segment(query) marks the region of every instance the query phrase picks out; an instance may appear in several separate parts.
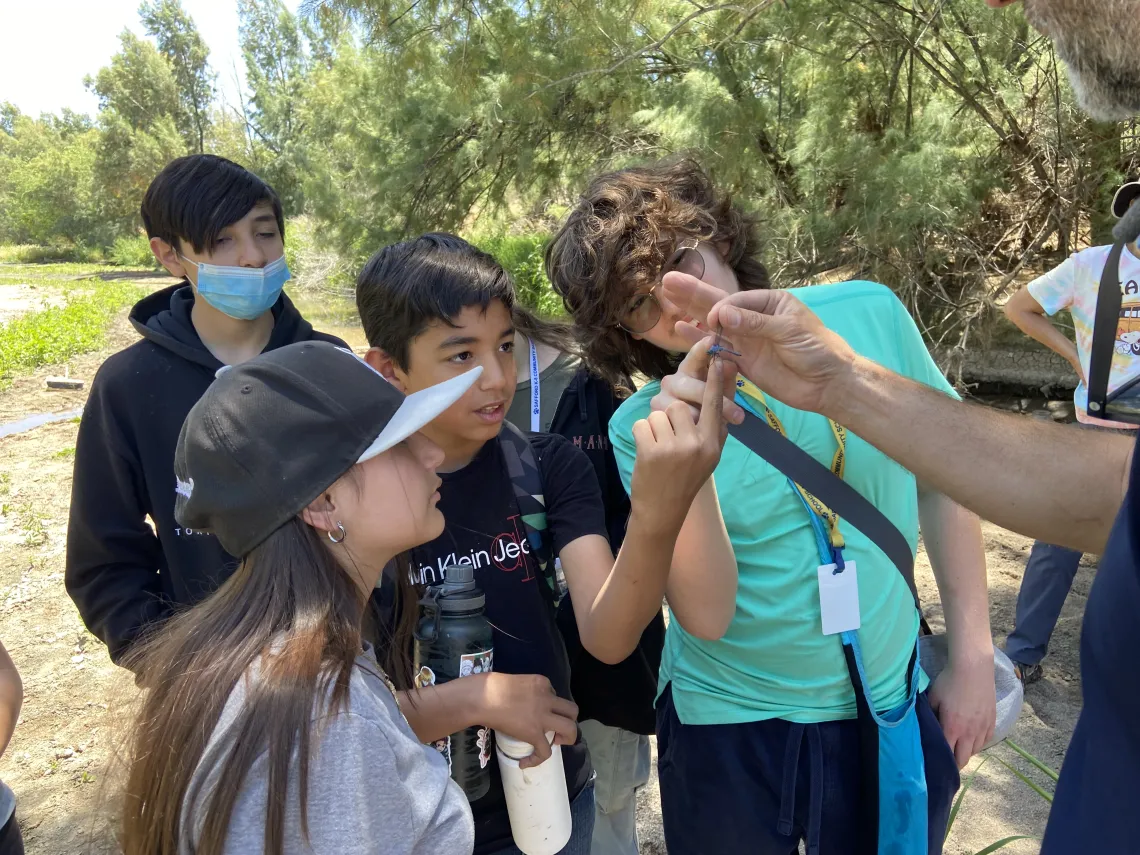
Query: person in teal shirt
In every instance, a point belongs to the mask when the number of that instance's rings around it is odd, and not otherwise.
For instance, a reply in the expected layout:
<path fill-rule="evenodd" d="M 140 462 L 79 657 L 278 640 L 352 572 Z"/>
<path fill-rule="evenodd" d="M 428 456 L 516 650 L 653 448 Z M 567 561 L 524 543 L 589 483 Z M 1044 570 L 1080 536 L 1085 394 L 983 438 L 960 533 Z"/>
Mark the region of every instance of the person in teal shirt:
<path fill-rule="evenodd" d="M 714 476 L 695 500 L 674 552 L 673 568 L 707 561 L 707 600 L 669 603 L 671 613 L 659 683 L 657 734 L 665 837 L 671 855 L 714 851 L 790 855 L 802 840 L 810 853 L 847 853 L 856 832 L 861 767 L 855 697 L 839 639 L 823 634 L 817 572 L 821 558 L 808 510 L 793 486 L 775 469 L 730 436 Z M 660 278 L 669 271 L 689 274 L 726 292 L 769 286 L 752 221 L 715 187 L 696 163 L 684 159 L 602 175 L 594 181 L 551 243 L 546 256 L 547 274 L 580 328 L 591 367 L 605 376 L 643 374 L 651 379 L 615 412 L 608 431 L 627 488 L 634 461 L 633 423 L 677 400 L 698 403 L 708 362 L 706 341 L 681 362 L 690 345 L 675 325 L 690 321 L 661 295 Z M 843 478 L 887 516 L 917 550 L 919 527 L 943 599 L 952 664 L 933 686 L 920 674 L 918 710 L 928 791 L 929 852 L 938 853 L 961 766 L 988 740 L 994 725 L 993 651 L 986 599 L 985 558 L 977 519 L 850 432 L 846 433 Z M 894 708 L 907 697 L 907 676 L 920 618 L 900 571 L 860 531 L 839 521 L 846 560 L 856 562 L 862 654 L 873 704 L 880 712 Z M 859 352 L 908 377 L 955 395 L 923 344 L 913 320 L 889 288 L 869 281 L 798 288 L 799 297 Z M 819 415 L 792 409 L 738 380 L 759 414 L 768 406 L 790 439 L 826 465 L 832 463 L 838 444 L 832 425 Z M 727 537 L 736 566 L 723 566 L 707 559 Z"/>

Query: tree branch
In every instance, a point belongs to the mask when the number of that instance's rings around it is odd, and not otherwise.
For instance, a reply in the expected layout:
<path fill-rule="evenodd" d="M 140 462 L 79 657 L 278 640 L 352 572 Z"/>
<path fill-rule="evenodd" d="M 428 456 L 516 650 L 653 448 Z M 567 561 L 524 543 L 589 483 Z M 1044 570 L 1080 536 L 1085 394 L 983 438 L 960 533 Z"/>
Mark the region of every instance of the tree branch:
<path fill-rule="evenodd" d="M 646 53 L 659 49 L 681 30 L 694 20 L 709 14 L 721 11 L 732 10 L 743 12 L 748 16 L 752 16 L 774 4 L 777 0 L 762 0 L 755 6 L 747 10 L 738 4 L 723 4 L 698 8 L 675 25 L 659 39 L 619 59 L 606 68 L 582 70 L 533 90 L 528 97 L 534 97 L 549 89 L 575 82 L 589 76 L 611 74 L 632 60 Z"/>

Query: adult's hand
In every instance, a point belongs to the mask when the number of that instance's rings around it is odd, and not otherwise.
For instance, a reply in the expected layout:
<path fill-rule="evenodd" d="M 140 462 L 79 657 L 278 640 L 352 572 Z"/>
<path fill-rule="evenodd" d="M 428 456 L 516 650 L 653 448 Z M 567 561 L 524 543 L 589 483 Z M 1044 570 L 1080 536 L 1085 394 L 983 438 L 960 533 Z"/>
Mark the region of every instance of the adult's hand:
<path fill-rule="evenodd" d="M 663 278 L 666 298 L 691 317 L 706 317 L 708 330 L 723 330 L 723 344 L 741 356 L 723 355 L 737 364 L 741 374 L 784 403 L 796 408 L 831 414 L 843 395 L 843 387 L 851 378 L 857 355 L 843 338 L 826 328 L 817 316 L 787 290 L 760 290 L 741 292 L 724 297 L 720 291 L 687 274 L 671 272 Z M 695 345 L 709 333 L 685 322 L 679 322 L 676 329 Z"/>
<path fill-rule="evenodd" d="M 928 696 L 932 709 L 938 718 L 960 769 L 965 767 L 971 757 L 980 752 L 993 736 L 996 724 L 996 697 L 991 653 L 991 658 L 959 666 L 951 662 L 932 685 Z"/>

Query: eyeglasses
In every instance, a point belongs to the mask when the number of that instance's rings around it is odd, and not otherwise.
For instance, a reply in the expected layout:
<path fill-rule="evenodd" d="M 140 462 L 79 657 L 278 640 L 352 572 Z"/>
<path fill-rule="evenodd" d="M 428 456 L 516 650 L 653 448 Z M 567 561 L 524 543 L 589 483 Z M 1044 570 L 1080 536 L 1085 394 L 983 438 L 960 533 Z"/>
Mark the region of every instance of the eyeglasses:
<path fill-rule="evenodd" d="M 698 248 L 700 242 L 695 238 L 690 238 L 681 242 L 660 269 L 656 284 L 648 291 L 637 294 L 631 299 L 624 312 L 619 326 L 629 333 L 640 334 L 649 331 L 660 321 L 662 314 L 662 307 L 654 293 L 667 273 L 674 271 L 685 273 L 699 279 L 703 277 L 705 270 L 704 259 Z"/>

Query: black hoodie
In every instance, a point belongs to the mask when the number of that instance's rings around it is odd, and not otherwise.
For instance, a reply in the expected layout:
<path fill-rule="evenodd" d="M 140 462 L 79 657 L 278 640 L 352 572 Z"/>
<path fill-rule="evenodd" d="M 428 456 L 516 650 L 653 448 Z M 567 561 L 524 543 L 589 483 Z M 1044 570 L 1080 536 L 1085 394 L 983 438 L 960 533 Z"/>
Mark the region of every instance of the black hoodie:
<path fill-rule="evenodd" d="M 96 374 L 78 432 L 66 552 L 65 585 L 88 629 L 107 644 L 112 660 L 118 664 L 144 626 L 169 616 L 176 608 L 193 605 L 214 591 L 237 566 L 212 535 L 182 528 L 174 518 L 176 487 L 173 466 L 176 443 L 185 417 L 210 384 L 222 363 L 205 348 L 191 322 L 194 294 L 185 281 L 144 298 L 133 308 L 129 319 L 144 339 L 109 357 Z M 272 308 L 275 323 L 266 351 L 299 341 L 322 340 L 345 346 L 339 339 L 314 331 L 284 294 Z"/>

